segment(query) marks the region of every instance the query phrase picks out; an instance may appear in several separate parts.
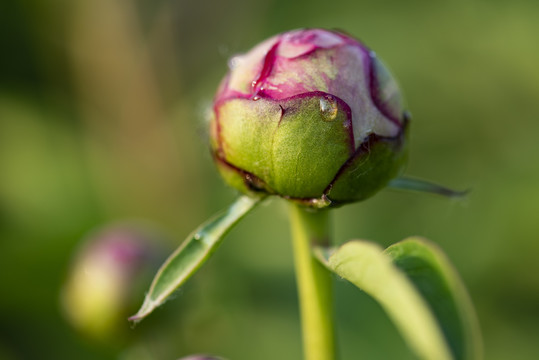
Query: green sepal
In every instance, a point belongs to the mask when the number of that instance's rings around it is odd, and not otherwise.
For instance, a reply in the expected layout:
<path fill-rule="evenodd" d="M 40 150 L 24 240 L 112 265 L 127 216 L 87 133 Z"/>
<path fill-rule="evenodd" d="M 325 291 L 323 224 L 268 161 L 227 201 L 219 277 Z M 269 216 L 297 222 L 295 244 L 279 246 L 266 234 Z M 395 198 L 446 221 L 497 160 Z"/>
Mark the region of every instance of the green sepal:
<path fill-rule="evenodd" d="M 327 193 L 327 197 L 336 204 L 341 204 L 364 200 L 370 197 L 387 185 L 389 181 L 398 175 L 403 169 L 407 159 L 407 152 L 405 146 L 405 140 L 396 138 L 392 139 L 368 138 L 362 145 L 354 157 L 345 164 L 333 182 Z M 404 138 L 404 134 L 400 135 Z"/>
<path fill-rule="evenodd" d="M 335 110 L 328 119 L 321 110 L 321 101 L 325 101 L 324 95 L 316 92 L 311 95 L 277 101 L 263 98 L 258 100 L 244 99 L 231 99 L 219 105 L 217 115 L 219 144 L 217 149 L 213 148 L 226 163 L 255 176 L 265 184 L 268 193 L 275 193 L 283 197 L 305 199 L 320 198 L 325 190 L 340 168 L 353 153 L 353 140 L 351 134 L 351 125 L 348 112 L 342 103 L 334 102 Z M 237 179 L 232 178 L 234 186 L 243 191 L 243 187 L 238 185 Z"/>
<path fill-rule="evenodd" d="M 220 144 L 221 157 L 229 164 L 244 171 L 266 180 L 271 178 L 273 168 L 271 156 L 273 145 L 273 136 L 279 124 L 281 118 L 282 110 L 276 102 L 260 99 L 256 101 L 248 99 L 230 99 L 218 106 L 217 118 L 219 131 L 218 136 Z"/>
<path fill-rule="evenodd" d="M 294 99 L 289 101 L 285 104 L 285 112 L 274 136 L 272 153 L 273 171 L 273 177 L 269 184 L 278 192 L 294 198 L 320 198 L 328 185 L 335 176 L 340 168 L 353 153 L 353 139 L 351 135 L 350 122 L 344 109 L 338 103 L 335 118 L 328 122 L 322 115 L 320 109 L 320 96 L 314 96 Z"/>

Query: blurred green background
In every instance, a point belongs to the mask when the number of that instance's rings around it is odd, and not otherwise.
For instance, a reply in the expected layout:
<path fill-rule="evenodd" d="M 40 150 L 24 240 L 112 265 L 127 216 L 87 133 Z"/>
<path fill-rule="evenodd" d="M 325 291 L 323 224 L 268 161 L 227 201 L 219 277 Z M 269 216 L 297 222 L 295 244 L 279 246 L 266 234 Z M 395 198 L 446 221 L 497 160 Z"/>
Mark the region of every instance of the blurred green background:
<path fill-rule="evenodd" d="M 276 33 L 300 27 L 340 28 L 358 37 L 382 57 L 402 84 L 413 117 L 408 174 L 427 178 L 458 189 L 474 188 L 466 203 L 423 195 L 386 191 L 365 202 L 334 210 L 335 241 L 342 242 L 352 238 L 373 239 L 385 246 L 411 235 L 423 235 L 437 242 L 446 251 L 468 287 L 482 325 L 486 359 L 535 359 L 539 358 L 539 176 L 538 156 L 539 144 L 539 1 L 381 1 L 333 0 L 199 1 L 88 0 L 71 1 L 3 0 L 0 9 L 0 359 L 173 359 L 193 353 L 214 353 L 230 359 L 301 359 L 300 330 L 285 203 L 276 199 L 256 210 L 231 233 L 217 253 L 195 277 L 165 306 L 135 328 L 122 322 L 120 329 L 97 341 L 72 327 L 64 318 L 59 297 L 74 255 L 86 234 L 98 227 L 124 219 L 152 224 L 169 240 L 159 244 L 169 249 L 176 247 L 190 231 L 216 211 L 230 204 L 237 194 L 223 185 L 212 165 L 205 136 L 204 115 L 231 56 Z M 335 289 L 341 359 L 415 359 L 376 302 L 346 282 L 336 280 Z M 134 297 L 135 307 L 142 302 L 142 289 Z"/>

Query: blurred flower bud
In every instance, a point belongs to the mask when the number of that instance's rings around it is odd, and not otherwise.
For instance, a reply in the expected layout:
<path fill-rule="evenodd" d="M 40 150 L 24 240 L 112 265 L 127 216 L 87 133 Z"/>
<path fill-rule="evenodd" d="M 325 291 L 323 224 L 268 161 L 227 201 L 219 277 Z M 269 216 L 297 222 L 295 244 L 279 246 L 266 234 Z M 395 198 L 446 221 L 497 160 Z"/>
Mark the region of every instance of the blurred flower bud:
<path fill-rule="evenodd" d="M 161 252 L 156 236 L 131 226 L 111 226 L 91 235 L 76 254 L 66 282 L 61 295 L 62 304 L 65 315 L 72 325 L 84 333 L 94 338 L 103 339 L 108 337 L 120 327 L 128 327 L 127 316 L 135 308 L 149 277 L 156 270 Z"/>
<path fill-rule="evenodd" d="M 212 152 L 220 172 L 227 183 L 243 192 L 253 194 L 260 192 L 277 195 L 315 207 L 335 206 L 364 199 L 373 195 L 401 172 L 406 159 L 405 136 L 408 120 L 399 88 L 394 78 L 375 54 L 354 38 L 338 32 L 319 29 L 303 29 L 280 34 L 263 42 L 244 55 L 236 56 L 230 60 L 230 70 L 222 82 L 216 94 L 210 126 L 210 136 Z"/>

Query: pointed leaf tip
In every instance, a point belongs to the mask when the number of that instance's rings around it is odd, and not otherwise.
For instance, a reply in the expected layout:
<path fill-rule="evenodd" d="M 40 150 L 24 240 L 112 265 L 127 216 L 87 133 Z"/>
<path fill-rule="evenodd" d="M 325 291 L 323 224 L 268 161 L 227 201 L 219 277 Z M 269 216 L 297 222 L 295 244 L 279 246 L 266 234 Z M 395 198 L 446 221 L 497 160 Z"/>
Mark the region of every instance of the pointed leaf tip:
<path fill-rule="evenodd" d="M 139 322 L 152 312 L 158 305 L 157 305 L 153 302 L 147 296 L 144 300 L 143 304 L 139 310 L 136 314 L 129 317 L 128 320 L 134 324 L 136 324 Z"/>

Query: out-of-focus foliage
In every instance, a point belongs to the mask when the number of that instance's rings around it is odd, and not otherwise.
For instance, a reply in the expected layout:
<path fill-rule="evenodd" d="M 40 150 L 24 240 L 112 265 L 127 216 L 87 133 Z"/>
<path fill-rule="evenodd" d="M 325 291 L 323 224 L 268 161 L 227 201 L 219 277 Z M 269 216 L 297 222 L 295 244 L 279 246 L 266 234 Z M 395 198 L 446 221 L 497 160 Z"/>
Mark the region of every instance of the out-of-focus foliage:
<path fill-rule="evenodd" d="M 399 79 L 412 113 L 409 173 L 458 188 L 474 187 L 466 205 L 433 197 L 385 191 L 367 201 L 334 211 L 336 241 L 354 238 L 373 239 L 386 246 L 410 235 L 423 235 L 439 243 L 460 272 L 475 303 L 483 330 L 486 359 L 535 359 L 539 351 L 539 281 L 536 255 L 539 250 L 539 169 L 536 158 L 539 147 L 539 44 L 539 4 L 535 1 L 320 1 L 159 1 L 101 0 L 67 1 L 6 0 L 0 3 L 0 258 L 0 359 L 115 359 L 153 359 L 176 358 L 195 353 L 217 354 L 230 359 L 300 359 L 299 323 L 285 210 L 279 200 L 261 208 L 235 229 L 207 266 L 191 280 L 172 302 L 132 330 L 125 321 L 126 336 L 96 343 L 77 332 L 63 319 L 59 297 L 72 258 L 85 232 L 119 219 L 141 219 L 167 229 L 171 248 L 213 213 L 231 203 L 236 194 L 223 185 L 211 163 L 205 133 L 204 115 L 219 80 L 225 72 L 227 58 L 276 33 L 300 27 L 340 28 L 360 38 L 383 58 Z M 377 304 L 349 284 L 336 281 L 337 313 L 342 358 L 351 359 L 359 352 L 369 359 L 414 359 L 397 332 Z"/>

